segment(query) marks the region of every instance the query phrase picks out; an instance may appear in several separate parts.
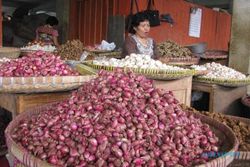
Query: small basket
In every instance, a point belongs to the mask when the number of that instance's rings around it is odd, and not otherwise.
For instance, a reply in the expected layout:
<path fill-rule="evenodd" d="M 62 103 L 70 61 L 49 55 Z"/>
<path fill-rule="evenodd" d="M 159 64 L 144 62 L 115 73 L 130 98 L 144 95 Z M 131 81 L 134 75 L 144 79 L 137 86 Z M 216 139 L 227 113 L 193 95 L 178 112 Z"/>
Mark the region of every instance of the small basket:
<path fill-rule="evenodd" d="M 5 58 L 14 59 L 18 58 L 20 56 L 20 52 L 21 52 L 20 48 L 10 47 L 0 47 L 0 58 L 4 58 L 5 56 Z"/>

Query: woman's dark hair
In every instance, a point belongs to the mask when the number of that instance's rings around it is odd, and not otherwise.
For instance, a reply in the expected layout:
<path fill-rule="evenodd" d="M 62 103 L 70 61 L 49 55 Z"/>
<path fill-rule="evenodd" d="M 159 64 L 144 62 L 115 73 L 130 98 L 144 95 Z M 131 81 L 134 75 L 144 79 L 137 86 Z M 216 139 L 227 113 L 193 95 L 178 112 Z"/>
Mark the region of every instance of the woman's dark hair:
<path fill-rule="evenodd" d="M 139 26 L 141 22 L 143 22 L 147 20 L 147 21 L 149 20 L 147 15 L 146 14 L 142 12 L 139 12 L 133 15 L 131 25 L 129 29 L 129 33 L 135 34 L 136 32 L 134 29 L 134 27 L 138 27 Z"/>
<path fill-rule="evenodd" d="M 51 26 L 58 25 L 59 22 L 57 18 L 53 16 L 49 16 L 46 21 L 46 24 L 49 24 Z"/>

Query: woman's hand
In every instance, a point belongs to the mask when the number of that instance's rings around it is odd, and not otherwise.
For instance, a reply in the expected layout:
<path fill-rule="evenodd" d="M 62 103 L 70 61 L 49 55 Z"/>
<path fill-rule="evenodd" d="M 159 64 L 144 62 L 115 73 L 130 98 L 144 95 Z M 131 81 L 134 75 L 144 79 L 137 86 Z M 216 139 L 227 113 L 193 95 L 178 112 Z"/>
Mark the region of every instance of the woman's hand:
<path fill-rule="evenodd" d="M 59 47 L 58 38 L 55 36 L 53 36 L 53 42 L 56 47 Z"/>

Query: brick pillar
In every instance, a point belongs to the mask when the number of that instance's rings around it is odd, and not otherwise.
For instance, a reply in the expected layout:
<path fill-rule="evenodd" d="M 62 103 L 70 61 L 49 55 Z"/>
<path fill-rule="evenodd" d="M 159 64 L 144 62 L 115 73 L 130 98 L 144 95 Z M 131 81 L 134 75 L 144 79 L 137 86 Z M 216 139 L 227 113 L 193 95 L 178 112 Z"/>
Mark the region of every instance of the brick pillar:
<path fill-rule="evenodd" d="M 250 11 L 250 1 L 248 0 L 235 0 L 233 3 L 232 27 L 231 37 L 230 52 L 229 62 L 229 66 L 241 72 L 246 73 L 250 73 L 250 17 L 249 19 Z M 250 88 L 249 86 L 248 91 L 250 94 Z"/>

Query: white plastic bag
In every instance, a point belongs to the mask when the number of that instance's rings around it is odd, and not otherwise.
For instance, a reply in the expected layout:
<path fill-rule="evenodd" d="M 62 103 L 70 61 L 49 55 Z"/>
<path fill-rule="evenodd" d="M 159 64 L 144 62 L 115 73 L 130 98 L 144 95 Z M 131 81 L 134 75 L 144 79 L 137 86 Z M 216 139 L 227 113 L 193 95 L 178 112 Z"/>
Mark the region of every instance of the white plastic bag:
<path fill-rule="evenodd" d="M 101 45 L 98 46 L 98 49 L 102 50 L 106 50 L 111 51 L 115 49 L 116 45 L 115 46 L 114 42 L 110 43 L 106 42 L 108 41 L 102 40 Z"/>

